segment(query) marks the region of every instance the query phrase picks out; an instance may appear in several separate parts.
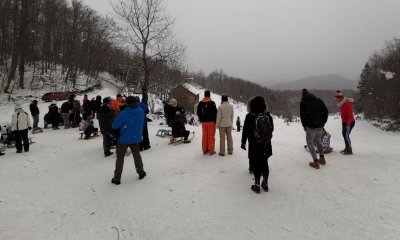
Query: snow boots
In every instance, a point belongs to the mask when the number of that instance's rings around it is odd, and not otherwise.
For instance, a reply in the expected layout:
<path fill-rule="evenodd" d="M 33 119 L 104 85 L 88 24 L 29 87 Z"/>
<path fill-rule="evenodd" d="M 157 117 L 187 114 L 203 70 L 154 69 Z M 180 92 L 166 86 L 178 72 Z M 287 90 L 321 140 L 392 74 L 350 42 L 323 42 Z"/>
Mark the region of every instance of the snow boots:
<path fill-rule="evenodd" d="M 318 160 L 314 160 L 314 161 L 309 163 L 309 166 L 313 168 L 318 169 L 320 168 L 320 161 Z"/>
<path fill-rule="evenodd" d="M 146 172 L 144 171 L 142 172 L 137 173 L 139 174 L 139 179 L 143 179 L 146 175 Z"/>
<path fill-rule="evenodd" d="M 260 185 L 252 185 L 251 188 L 252 191 L 258 194 L 260 193 Z"/>
<path fill-rule="evenodd" d="M 121 183 L 120 180 L 118 180 L 114 178 L 112 178 L 111 183 L 116 184 L 114 185 L 119 185 Z"/>
<path fill-rule="evenodd" d="M 340 152 L 344 155 L 352 155 L 353 153 L 351 148 L 347 148 L 342 151 Z"/>
<path fill-rule="evenodd" d="M 261 186 L 265 192 L 268 192 L 269 191 L 268 184 L 264 179 L 261 184 Z"/>
<path fill-rule="evenodd" d="M 321 155 L 319 159 L 320 164 L 322 165 L 326 165 L 326 161 L 323 155 Z"/>

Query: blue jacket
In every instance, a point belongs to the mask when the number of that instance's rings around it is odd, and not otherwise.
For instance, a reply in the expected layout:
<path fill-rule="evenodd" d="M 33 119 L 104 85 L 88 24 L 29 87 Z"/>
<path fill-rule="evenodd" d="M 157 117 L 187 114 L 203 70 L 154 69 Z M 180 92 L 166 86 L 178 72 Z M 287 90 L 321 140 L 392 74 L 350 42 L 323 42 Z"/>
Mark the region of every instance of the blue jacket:
<path fill-rule="evenodd" d="M 111 127 L 115 130 L 120 129 L 120 137 L 118 141 L 119 144 L 137 144 L 142 141 L 142 137 L 144 121 L 144 113 L 141 107 L 128 108 L 129 107 L 124 110 L 120 112 L 113 122 Z"/>

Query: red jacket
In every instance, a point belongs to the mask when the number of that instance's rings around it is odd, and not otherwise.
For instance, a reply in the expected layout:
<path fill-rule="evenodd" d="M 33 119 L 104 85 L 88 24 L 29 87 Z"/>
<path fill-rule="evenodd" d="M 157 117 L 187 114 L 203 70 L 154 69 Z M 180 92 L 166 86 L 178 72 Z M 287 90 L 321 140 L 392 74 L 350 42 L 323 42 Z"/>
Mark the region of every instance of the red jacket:
<path fill-rule="evenodd" d="M 352 99 L 344 98 L 341 102 L 337 103 L 340 108 L 341 112 L 341 116 L 342 122 L 344 122 L 348 125 L 346 126 L 350 126 L 353 121 L 355 120 L 354 117 L 352 109 L 353 103 L 352 105 L 353 100 Z"/>

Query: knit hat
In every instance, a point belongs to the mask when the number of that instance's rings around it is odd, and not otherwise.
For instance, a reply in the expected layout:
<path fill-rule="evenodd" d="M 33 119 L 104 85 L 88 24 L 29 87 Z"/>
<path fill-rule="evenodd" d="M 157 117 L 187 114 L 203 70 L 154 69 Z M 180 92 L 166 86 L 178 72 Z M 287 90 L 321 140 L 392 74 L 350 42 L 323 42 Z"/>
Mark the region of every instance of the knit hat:
<path fill-rule="evenodd" d="M 302 97 L 303 97 L 309 94 L 308 90 L 307 89 L 303 89 L 302 92 Z"/>
<path fill-rule="evenodd" d="M 126 104 L 129 105 L 134 104 L 138 102 L 138 99 L 133 96 L 130 96 L 126 97 Z"/>
<path fill-rule="evenodd" d="M 344 98 L 343 94 L 342 93 L 340 90 L 337 90 L 335 96 L 335 98 L 340 99 Z"/>
<path fill-rule="evenodd" d="M 33 100 L 33 101 L 31 102 L 35 104 L 39 102 L 37 100 Z"/>
<path fill-rule="evenodd" d="M 208 90 L 207 89 L 204 93 L 204 97 L 210 97 L 210 91 Z"/>
<path fill-rule="evenodd" d="M 56 105 L 58 103 L 54 100 L 50 103 Z"/>
<path fill-rule="evenodd" d="M 22 107 L 21 103 L 15 103 L 15 110 L 19 109 L 23 108 Z"/>

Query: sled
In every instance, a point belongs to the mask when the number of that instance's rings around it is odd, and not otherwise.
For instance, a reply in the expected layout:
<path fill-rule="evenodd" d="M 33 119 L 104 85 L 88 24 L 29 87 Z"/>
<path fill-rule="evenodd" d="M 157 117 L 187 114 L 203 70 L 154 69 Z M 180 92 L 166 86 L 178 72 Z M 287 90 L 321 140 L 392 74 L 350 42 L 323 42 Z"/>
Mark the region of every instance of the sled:
<path fill-rule="evenodd" d="M 334 150 L 332 149 L 334 148 L 330 147 L 324 150 L 324 154 L 327 154 L 332 152 Z M 309 152 L 308 146 L 306 145 L 304 145 L 305 150 L 308 152 Z M 316 153 L 318 153 L 318 151 L 316 148 Z"/>
<path fill-rule="evenodd" d="M 176 137 L 178 138 L 173 137 L 171 138 L 170 139 L 170 140 L 168 144 L 171 145 L 177 145 L 184 142 L 184 137 Z M 194 136 L 195 136 L 195 132 L 193 131 L 194 132 L 190 132 L 188 140 L 189 141 L 193 140 Z M 191 138 L 190 136 L 191 134 Z"/>
<path fill-rule="evenodd" d="M 80 139 L 85 139 L 85 133 L 83 131 L 79 131 L 78 133 L 80 136 L 79 140 Z M 99 135 L 98 131 L 93 132 L 90 136 L 89 139 L 92 138 L 99 136 Z"/>
<path fill-rule="evenodd" d="M 15 148 L 15 141 L 12 141 L 7 144 L 6 145 L 7 148 Z M 32 139 L 32 137 L 28 137 L 29 143 L 30 145 L 35 143 Z"/>
<path fill-rule="evenodd" d="M 161 137 L 172 136 L 172 132 L 171 130 L 163 129 L 159 129 L 156 135 L 157 136 Z"/>
<path fill-rule="evenodd" d="M 42 133 L 43 132 L 43 128 L 39 128 L 35 129 L 32 129 L 31 133 L 34 134 L 38 133 Z"/>

